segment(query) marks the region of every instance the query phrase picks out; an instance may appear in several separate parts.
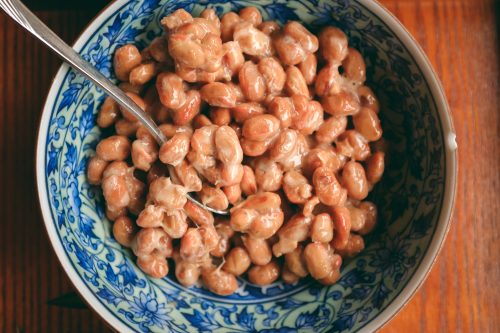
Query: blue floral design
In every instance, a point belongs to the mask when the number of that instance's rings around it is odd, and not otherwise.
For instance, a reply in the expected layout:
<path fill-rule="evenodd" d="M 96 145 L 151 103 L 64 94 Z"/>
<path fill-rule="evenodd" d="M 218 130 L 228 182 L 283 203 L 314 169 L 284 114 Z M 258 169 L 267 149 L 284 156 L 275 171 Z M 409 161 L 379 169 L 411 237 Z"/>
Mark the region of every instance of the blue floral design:
<path fill-rule="evenodd" d="M 158 301 L 149 294 L 147 295 L 142 292 L 141 291 L 139 297 L 134 297 L 134 301 L 131 305 L 130 311 L 134 314 L 134 316 L 139 318 L 143 317 L 147 319 L 145 325 L 150 326 L 156 325 L 162 328 L 164 327 L 164 323 L 168 320 L 165 304 L 158 304 Z"/>
<path fill-rule="evenodd" d="M 116 243 L 111 235 L 111 225 L 104 217 L 102 198 L 98 191 L 86 182 L 85 167 L 102 133 L 95 125 L 97 110 L 104 99 L 104 93 L 71 70 L 65 73 L 56 98 L 52 103 L 45 153 L 45 178 L 53 221 L 61 243 L 76 272 L 101 303 L 118 319 L 132 330 L 146 332 L 222 331 L 227 332 L 341 332 L 358 330 L 375 318 L 404 288 L 422 260 L 435 230 L 443 196 L 445 175 L 442 130 L 434 101 L 418 67 L 402 43 L 384 23 L 358 1 L 298 0 L 265 0 L 257 2 L 241 0 L 142 0 L 120 1 L 121 7 L 111 14 L 93 34 L 81 50 L 82 56 L 96 66 L 105 75 L 114 80 L 112 69 L 112 55 L 119 45 L 131 42 L 144 46 L 162 32 L 159 22 L 164 15 L 181 7 L 196 14 L 208 6 L 215 8 L 219 14 L 251 5 L 257 6 L 265 16 L 281 21 L 300 20 L 314 31 L 327 24 L 333 24 L 345 30 L 351 43 L 363 53 L 367 63 L 369 85 L 374 88 L 383 106 L 381 116 L 386 138 L 390 145 L 390 158 L 384 179 L 370 196 L 379 206 L 381 221 L 375 234 L 367 238 L 367 248 L 359 257 L 345 263 L 339 283 L 326 288 L 309 279 L 290 286 L 278 282 L 266 288 L 255 286 L 241 280 L 238 292 L 229 297 L 218 297 L 197 286 L 188 289 L 180 285 L 170 276 L 161 280 L 149 279 L 135 266 L 132 254 Z"/>

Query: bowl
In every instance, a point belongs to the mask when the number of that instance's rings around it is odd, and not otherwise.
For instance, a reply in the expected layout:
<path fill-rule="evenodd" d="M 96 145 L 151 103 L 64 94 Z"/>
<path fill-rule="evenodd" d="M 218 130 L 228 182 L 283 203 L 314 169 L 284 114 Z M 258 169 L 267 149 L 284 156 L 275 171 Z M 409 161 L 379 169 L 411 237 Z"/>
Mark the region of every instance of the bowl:
<path fill-rule="evenodd" d="M 285 285 L 281 281 L 262 288 L 240 279 L 236 294 L 226 297 L 217 296 L 199 287 L 185 288 L 170 276 L 163 279 L 148 278 L 136 267 L 132 254 L 113 239 L 110 222 L 106 220 L 100 191 L 86 181 L 86 166 L 102 133 L 95 122 L 98 108 L 105 97 L 103 92 L 65 65 L 58 71 L 47 98 L 40 124 L 37 148 L 37 183 L 41 209 L 50 240 L 63 267 L 81 296 L 111 327 L 120 332 L 135 331 L 209 332 L 214 331 L 272 331 L 281 332 L 308 331 L 323 332 L 372 331 L 379 328 L 398 312 L 422 283 L 434 262 L 448 230 L 456 188 L 457 157 L 454 130 L 443 89 L 422 50 L 397 19 L 375 1 L 294 0 L 236 1 L 220 0 L 195 1 L 191 0 L 118 0 L 112 3 L 93 20 L 74 45 L 84 58 L 94 64 L 102 73 L 113 79 L 111 59 L 117 46 L 132 42 L 142 47 L 162 32 L 159 22 L 163 16 L 181 7 L 197 15 L 209 5 L 221 13 L 249 5 L 258 7 L 265 17 L 281 21 L 300 20 L 313 31 L 324 25 L 336 25 L 347 33 L 350 44 L 362 52 L 367 64 L 368 85 L 374 89 L 381 102 L 381 120 L 390 149 L 385 177 L 371 195 L 380 210 L 380 222 L 375 233 L 367 238 L 367 248 L 358 257 L 344 264 L 339 282 L 326 288 L 307 278 L 294 285 Z"/>

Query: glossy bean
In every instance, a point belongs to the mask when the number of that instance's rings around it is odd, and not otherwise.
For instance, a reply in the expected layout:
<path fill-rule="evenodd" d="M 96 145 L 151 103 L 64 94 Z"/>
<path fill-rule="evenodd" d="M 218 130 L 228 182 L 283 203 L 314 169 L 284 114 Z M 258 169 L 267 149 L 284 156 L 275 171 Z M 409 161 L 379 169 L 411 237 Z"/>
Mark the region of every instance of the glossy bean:
<path fill-rule="evenodd" d="M 289 201 L 297 204 L 304 203 L 312 196 L 312 192 L 313 188 L 308 182 L 307 178 L 300 173 L 293 170 L 286 173 L 283 178 L 283 189 Z"/>
<path fill-rule="evenodd" d="M 161 227 L 163 221 L 164 215 L 164 209 L 160 206 L 153 205 L 149 205 L 142 211 L 141 211 L 137 218 L 136 222 L 138 226 L 144 228 Z"/>
<path fill-rule="evenodd" d="M 253 102 L 249 103 L 241 103 L 231 109 L 234 120 L 239 123 L 242 123 L 251 118 L 257 115 L 265 114 L 265 109 L 261 104 Z"/>
<path fill-rule="evenodd" d="M 365 62 L 361 54 L 356 49 L 349 47 L 347 55 L 342 62 L 342 66 L 344 70 L 343 75 L 348 78 L 357 83 L 363 83 L 366 79 L 366 67 Z"/>
<path fill-rule="evenodd" d="M 172 256 L 173 251 L 173 247 L 171 238 L 160 228 L 146 228 L 140 230 L 137 234 L 133 241 L 131 246 L 133 251 L 136 256 L 141 257 L 155 254 L 164 258 Z"/>
<path fill-rule="evenodd" d="M 215 133 L 215 145 L 218 159 L 224 164 L 241 164 L 243 157 L 243 152 L 240 145 L 238 137 L 236 133 L 231 127 L 225 125 L 218 128 Z"/>
<path fill-rule="evenodd" d="M 118 48 L 115 52 L 113 62 L 115 74 L 118 79 L 122 81 L 127 81 L 129 77 L 130 72 L 141 63 L 141 56 L 139 51 L 135 45 L 128 44 Z"/>
<path fill-rule="evenodd" d="M 278 231 L 279 241 L 273 245 L 273 252 L 276 257 L 278 257 L 284 254 L 289 253 L 297 247 L 299 242 L 305 241 L 308 237 L 310 228 L 312 221 L 312 217 L 306 217 L 301 214 L 296 214 Z"/>
<path fill-rule="evenodd" d="M 365 199 L 368 194 L 368 182 L 366 178 L 365 170 L 361 164 L 353 161 L 348 161 L 344 167 L 342 173 L 342 186 L 346 189 L 349 196 L 350 197 L 357 200 L 361 200 Z"/>
<path fill-rule="evenodd" d="M 270 150 L 270 158 L 278 162 L 281 162 L 287 159 L 295 150 L 298 143 L 298 132 L 294 130 L 290 129 L 287 129 L 280 131 L 278 136 Z"/>
<path fill-rule="evenodd" d="M 296 275 L 300 277 L 306 277 L 309 273 L 307 269 L 307 265 L 303 253 L 304 250 L 301 244 L 292 251 L 286 254 L 285 255 L 285 261 L 288 269 Z"/>
<path fill-rule="evenodd" d="M 171 114 L 172 118 L 174 124 L 180 126 L 186 125 L 193 120 L 194 117 L 199 114 L 201 105 L 201 96 L 199 91 L 195 90 L 191 90 L 186 93 L 186 97 L 185 102 L 181 107 L 175 110 L 172 110 Z"/>
<path fill-rule="evenodd" d="M 293 284 L 297 282 L 300 278 L 299 276 L 289 270 L 288 266 L 285 264 L 282 269 L 281 272 L 281 279 L 287 284 Z"/>
<path fill-rule="evenodd" d="M 242 247 L 235 247 L 229 251 L 229 252 L 225 257 L 225 262 L 222 268 L 223 270 L 236 276 L 240 276 L 250 267 L 251 263 L 250 257 L 247 251 Z"/>
<path fill-rule="evenodd" d="M 259 10 L 255 7 L 246 7 L 240 10 L 239 15 L 241 19 L 250 23 L 255 27 L 259 26 L 262 22 L 262 17 Z"/>
<path fill-rule="evenodd" d="M 287 75 L 279 61 L 273 57 L 267 57 L 260 60 L 258 64 L 258 69 L 262 76 L 266 85 L 268 94 L 280 94 L 284 87 L 287 79 Z"/>
<path fill-rule="evenodd" d="M 191 138 L 191 148 L 195 151 L 207 155 L 215 155 L 216 153 L 215 135 L 219 127 L 215 125 L 207 125 L 195 130 Z"/>
<path fill-rule="evenodd" d="M 243 176 L 243 169 L 242 165 L 238 163 L 239 164 L 223 164 L 220 171 L 220 177 L 219 182 L 215 182 L 218 184 L 220 181 L 220 185 L 225 186 L 229 186 L 236 185 L 240 183 Z"/>
<path fill-rule="evenodd" d="M 330 251 L 328 245 L 321 243 L 309 243 L 305 248 L 303 253 L 304 259 L 306 263 L 308 271 L 314 279 L 321 279 L 327 277 L 333 269 L 331 265 L 331 256 Z"/>
<path fill-rule="evenodd" d="M 174 171 L 171 177 L 176 179 L 176 183 L 182 184 L 188 192 L 196 192 L 200 191 L 202 186 L 202 182 L 199 176 L 194 167 L 184 160 L 181 163 L 174 167 Z"/>
<path fill-rule="evenodd" d="M 367 161 L 366 168 L 366 176 L 368 181 L 372 184 L 379 182 L 384 172 L 385 166 L 385 152 L 378 151 L 371 155 Z"/>
<path fill-rule="evenodd" d="M 119 217 L 124 216 L 127 214 L 127 208 L 125 207 L 115 208 L 117 207 L 112 207 L 107 204 L 106 205 L 106 209 L 105 214 L 107 219 L 111 221 L 116 221 Z"/>
<path fill-rule="evenodd" d="M 289 21 L 283 28 L 285 34 L 289 36 L 298 42 L 301 47 L 308 53 L 314 53 L 318 50 L 319 46 L 319 42 L 317 37 L 307 30 L 303 25 L 298 22 L 294 21 Z"/>
<path fill-rule="evenodd" d="M 136 140 L 132 143 L 131 154 L 133 164 L 136 168 L 147 172 L 151 167 L 152 163 L 156 161 L 158 157 L 158 148 L 156 142 L 149 139 L 147 140 Z"/>
<path fill-rule="evenodd" d="M 237 24 L 241 22 L 241 18 L 239 17 L 237 13 L 232 12 L 228 12 L 222 16 L 221 23 L 221 32 L 222 40 L 225 42 L 231 41 L 233 39 L 234 29 Z"/>
<path fill-rule="evenodd" d="M 319 36 L 319 42 L 321 50 L 321 53 L 324 59 L 329 62 L 340 63 L 347 56 L 348 52 L 348 41 L 346 35 L 339 29 L 335 27 L 325 27 L 320 33 Z"/>
<path fill-rule="evenodd" d="M 226 296 L 231 294 L 235 292 L 238 287 L 237 281 L 234 275 L 218 269 L 214 268 L 210 268 L 202 271 L 202 278 L 203 282 L 208 289 L 213 292 L 217 294 L 222 296 Z"/>
<path fill-rule="evenodd" d="M 302 210 L 302 214 L 307 217 L 313 216 L 312 215 L 315 209 L 320 203 L 320 202 L 317 196 L 313 196 L 305 203 Z"/>
<path fill-rule="evenodd" d="M 184 187 L 180 185 L 173 184 L 169 178 L 164 177 L 160 177 L 152 182 L 149 189 L 148 198 L 157 204 L 163 206 L 165 209 L 170 210 L 182 209 L 186 202 L 187 201 L 186 196 L 187 193 Z"/>
<path fill-rule="evenodd" d="M 258 265 L 251 267 L 248 273 L 248 278 L 251 283 L 262 286 L 270 284 L 277 280 L 280 274 L 280 268 L 276 261 L 272 261 L 266 265 L 258 266 Z"/>
<path fill-rule="evenodd" d="M 331 208 L 331 216 L 333 221 L 334 229 L 334 237 L 331 243 L 335 249 L 343 249 L 347 244 L 349 237 L 351 226 L 350 215 L 349 210 L 345 207 L 336 206 Z"/>
<path fill-rule="evenodd" d="M 254 219 L 247 232 L 252 236 L 256 238 L 268 239 L 269 238 L 276 234 L 276 233 L 282 225 L 284 220 L 284 215 L 282 210 L 278 208 L 272 211 L 262 213 Z"/>
<path fill-rule="evenodd" d="M 125 159 L 129 156 L 131 147 L 130 142 L 126 137 L 118 135 L 114 135 L 100 141 L 96 148 L 96 153 L 99 158 L 105 161 L 120 161 Z"/>
<path fill-rule="evenodd" d="M 102 185 L 103 195 L 108 205 L 116 209 L 122 208 L 127 206 L 130 202 L 130 197 L 124 176 L 113 175 L 106 177 L 102 180 Z"/>
<path fill-rule="evenodd" d="M 235 185 L 226 186 L 222 188 L 223 191 L 227 198 L 229 203 L 234 205 L 235 204 L 240 201 L 242 192 L 239 184 L 235 184 Z"/>
<path fill-rule="evenodd" d="M 184 85 L 182 80 L 177 74 L 166 72 L 164 72 L 159 74 L 156 80 L 156 86 L 161 103 L 165 106 L 172 109 L 179 109 L 186 101 L 186 94 L 184 90 Z"/>
<path fill-rule="evenodd" d="M 285 89 L 288 95 L 292 96 L 295 95 L 301 95 L 305 96 L 309 98 L 309 90 L 305 79 L 301 72 L 298 68 L 294 66 L 289 66 L 286 71 L 286 76 Z"/>
<path fill-rule="evenodd" d="M 281 126 L 282 128 L 286 128 L 292 126 L 292 118 L 295 112 L 294 106 L 291 98 L 287 97 L 275 97 L 271 102 L 268 107 L 269 113 L 273 115 L 280 120 Z"/>
<path fill-rule="evenodd" d="M 331 285 L 335 283 L 339 280 L 341 276 L 340 271 L 340 267 L 342 263 L 342 257 L 336 254 L 333 254 L 331 260 L 332 270 L 328 275 L 327 277 L 320 279 L 319 280 L 320 283 L 324 285 Z"/>
<path fill-rule="evenodd" d="M 219 35 L 208 33 L 201 41 L 201 45 L 203 50 L 205 54 L 205 62 L 202 67 L 203 71 L 210 73 L 215 73 L 222 69 L 224 52 L 221 39 Z"/>
<path fill-rule="evenodd" d="M 168 45 L 169 52 L 173 59 L 178 63 L 183 66 L 190 68 L 201 68 L 205 64 L 206 58 L 205 53 L 200 43 L 194 40 L 190 35 L 182 33 L 174 33 L 169 36 Z"/>
<path fill-rule="evenodd" d="M 292 66 L 298 64 L 304 60 L 307 54 L 306 52 L 296 40 L 290 36 L 284 33 L 278 33 L 273 36 L 273 45 L 278 55 L 280 60 L 286 65 Z"/>
<path fill-rule="evenodd" d="M 212 208 L 219 210 L 226 210 L 229 204 L 227 197 L 221 189 L 215 188 L 204 184 L 201 190 L 198 194 L 202 203 Z"/>
<path fill-rule="evenodd" d="M 270 140 L 264 141 L 248 140 L 250 139 L 245 138 L 241 138 L 240 143 L 243 151 L 246 156 L 249 156 L 254 157 L 263 155 L 267 150 L 272 142 Z"/>
<path fill-rule="evenodd" d="M 231 113 L 230 109 L 224 108 L 215 108 L 210 110 L 210 118 L 213 124 L 220 126 L 229 125 L 231 121 Z"/>
<path fill-rule="evenodd" d="M 326 205 L 331 206 L 342 206 L 346 199 L 347 195 L 347 191 L 340 184 L 334 172 L 330 169 L 326 167 L 320 167 L 315 170 L 313 174 L 313 183 L 316 194 L 321 202 Z"/>
<path fill-rule="evenodd" d="M 344 116 L 355 115 L 359 112 L 361 108 L 359 102 L 358 97 L 351 93 L 346 91 L 341 91 L 341 92 L 323 97 L 321 103 L 325 111 L 326 112 L 333 116 Z"/>
<path fill-rule="evenodd" d="M 183 161 L 187 154 L 189 150 L 190 142 L 190 138 L 187 134 L 183 133 L 177 133 L 172 138 L 167 141 L 160 147 L 159 154 L 159 158 L 163 163 L 168 164 L 175 166 L 179 165 Z"/>
<path fill-rule="evenodd" d="M 329 243 L 333 238 L 333 223 L 330 215 L 326 213 L 323 213 L 316 216 L 313 220 L 310 233 L 311 235 L 311 240 L 314 242 Z"/>
<path fill-rule="evenodd" d="M 335 141 L 338 137 L 341 134 L 346 131 L 347 125 L 347 117 L 343 116 L 338 117 L 331 117 L 325 120 L 318 129 L 316 133 L 316 140 L 321 143 L 331 143 Z"/>
<path fill-rule="evenodd" d="M 98 185 L 101 183 L 104 171 L 108 165 L 108 162 L 102 159 L 97 156 L 93 156 L 90 160 L 87 167 L 87 178 L 89 183 L 93 185 Z"/>
<path fill-rule="evenodd" d="M 151 43 L 148 48 L 149 53 L 153 59 L 160 63 L 164 63 L 173 61 L 172 60 L 168 52 L 167 38 L 166 38 L 162 36 L 154 39 Z"/>
<path fill-rule="evenodd" d="M 241 88 L 244 95 L 248 101 L 255 102 L 261 102 L 265 98 L 266 88 L 266 84 L 265 77 L 260 73 L 257 65 L 250 61 L 246 61 L 243 65 L 238 74 L 239 82 Z"/>
<path fill-rule="evenodd" d="M 201 98 L 210 105 L 216 107 L 222 107 L 231 108 L 236 105 L 236 95 L 233 89 L 228 85 L 223 83 L 217 82 L 212 82 L 214 83 L 209 83 L 203 86 L 201 90 Z"/>
<path fill-rule="evenodd" d="M 256 182 L 259 190 L 262 191 L 278 191 L 282 185 L 283 175 L 283 171 L 280 165 L 274 161 L 264 157 L 261 157 L 255 161 L 254 169 Z"/>
<path fill-rule="evenodd" d="M 187 217 L 186 213 L 182 210 L 166 210 L 163 219 L 162 223 L 162 227 L 167 234 L 173 239 L 178 239 L 183 237 L 186 232 L 188 228 Z"/>
<path fill-rule="evenodd" d="M 118 85 L 120 89 L 126 93 L 129 92 L 139 95 L 141 94 L 144 88 L 144 86 L 140 85 L 133 85 L 129 82 L 122 82 Z"/>
<path fill-rule="evenodd" d="M 302 62 L 298 64 L 298 67 L 302 74 L 304 78 L 307 85 L 312 85 L 314 82 L 316 78 L 317 68 L 317 59 L 315 54 L 310 52 Z"/>
<path fill-rule="evenodd" d="M 97 118 L 97 123 L 99 127 L 104 128 L 110 127 L 112 125 L 117 121 L 120 115 L 118 103 L 110 97 L 106 97 L 99 111 Z"/>
<path fill-rule="evenodd" d="M 339 136 L 336 146 L 338 153 L 345 156 L 354 158 L 357 161 L 364 161 L 371 155 L 371 151 L 367 141 L 360 133 L 354 130 L 347 130 Z"/>
<path fill-rule="evenodd" d="M 246 166 L 243 166 L 243 171 L 244 171 L 240 186 L 241 186 L 241 189 L 246 196 L 248 196 L 256 193 L 257 189 L 257 185 L 254 172 L 253 169 L 248 166 L 244 165 Z"/>
<path fill-rule="evenodd" d="M 357 89 L 357 93 L 360 99 L 361 106 L 364 107 L 370 108 L 378 114 L 379 112 L 380 107 L 379 102 L 373 91 L 368 87 L 366 86 L 361 86 Z"/>
<path fill-rule="evenodd" d="M 369 141 L 375 141 L 379 140 L 382 136 L 382 130 L 379 117 L 378 117 L 376 112 L 370 108 L 362 108 L 357 114 L 353 116 L 353 120 L 354 128 Z"/>
<path fill-rule="evenodd" d="M 113 225 L 113 235 L 116 241 L 120 244 L 126 247 L 130 247 L 135 236 L 138 230 L 137 226 L 134 223 L 129 217 L 125 216 L 121 216 L 116 219 Z"/>
<path fill-rule="evenodd" d="M 220 29 L 221 23 L 219 18 L 217 15 L 216 11 L 212 8 L 207 8 L 200 13 L 200 17 L 205 19 L 209 21 L 219 29 Z"/>
<path fill-rule="evenodd" d="M 243 21 L 244 22 L 237 23 L 234 27 L 234 31 L 233 35 L 234 41 L 238 42 L 243 52 L 244 53 L 251 56 L 255 56 L 260 58 L 265 57 L 271 56 L 273 53 L 273 47 L 272 42 L 270 37 L 252 25 L 252 23 Z"/>
<path fill-rule="evenodd" d="M 325 66 L 318 72 L 315 83 L 315 91 L 318 96 L 323 96 L 332 95 L 340 93 L 342 86 L 342 79 L 338 69 L 338 64 L 329 64 Z"/>
<path fill-rule="evenodd" d="M 115 124 L 115 128 L 116 134 L 126 137 L 133 137 L 137 130 L 140 126 L 140 123 L 135 121 L 133 122 L 129 121 L 125 119 L 119 119 Z"/>
<path fill-rule="evenodd" d="M 219 237 L 218 243 L 215 248 L 211 250 L 210 255 L 217 257 L 222 257 L 229 251 L 230 247 L 230 239 L 234 236 L 234 231 L 231 227 L 227 221 L 219 222 L 215 227 L 216 231 Z"/>
<path fill-rule="evenodd" d="M 178 281 L 183 285 L 187 287 L 194 285 L 199 279 L 201 273 L 197 265 L 183 260 L 178 260 L 175 265 L 175 275 Z"/>
<path fill-rule="evenodd" d="M 127 92 L 126 94 L 141 110 L 146 111 L 147 106 L 143 99 L 138 95 L 135 93 L 131 92 Z M 132 122 L 136 122 L 137 118 L 131 113 L 126 109 L 121 106 L 119 108 L 122 115 L 124 119 L 125 119 Z"/>
<path fill-rule="evenodd" d="M 139 65 L 132 70 L 129 75 L 129 82 L 134 85 L 143 85 L 152 80 L 156 74 L 157 66 L 155 62 L 148 62 Z"/>
<path fill-rule="evenodd" d="M 145 256 L 137 257 L 137 264 L 140 269 L 147 274 L 154 278 L 160 279 L 164 277 L 168 274 L 169 268 L 168 264 L 166 259 L 160 256 L 156 255 L 147 255 Z"/>
<path fill-rule="evenodd" d="M 351 233 L 348 240 L 347 244 L 344 248 L 340 249 L 337 250 L 337 253 L 343 257 L 351 258 L 354 257 L 360 253 L 365 247 L 365 243 L 363 237 L 359 235 Z"/>
<path fill-rule="evenodd" d="M 264 265 L 270 262 L 272 258 L 272 254 L 271 249 L 267 241 L 263 239 L 259 239 L 248 236 L 242 236 L 241 238 L 250 258 L 251 262 L 256 265 Z"/>
<path fill-rule="evenodd" d="M 280 30 L 280 27 L 278 23 L 273 21 L 267 21 L 263 22 L 258 26 L 259 30 L 260 30 L 267 35 L 270 36 L 275 32 Z"/>
<path fill-rule="evenodd" d="M 251 118 L 244 122 L 242 130 L 242 135 L 249 140 L 258 141 L 265 141 L 272 138 L 277 135 L 280 127 L 280 122 L 277 118 L 273 116 L 268 114 L 258 115 Z"/>
<path fill-rule="evenodd" d="M 188 228 L 187 230 L 181 239 L 179 249 L 180 257 L 184 260 L 188 262 L 196 262 L 207 253 L 206 249 L 203 243 L 202 233 L 201 235 L 198 228 Z"/>
<path fill-rule="evenodd" d="M 295 95 L 291 97 L 295 109 L 295 113 L 292 119 L 292 125 L 291 127 L 297 130 L 304 135 L 310 135 L 316 131 L 320 127 L 323 122 L 323 108 L 320 103 L 314 100 L 310 102 L 307 97 L 302 95 Z"/>
<path fill-rule="evenodd" d="M 172 13 L 164 17 L 161 21 L 161 25 L 168 31 L 173 30 L 185 24 L 193 21 L 193 18 L 190 13 L 188 13 L 185 9 L 181 8 L 176 10 Z"/>
<path fill-rule="evenodd" d="M 359 229 L 357 232 L 361 235 L 365 235 L 373 231 L 376 226 L 377 220 L 377 208 L 375 204 L 373 203 L 368 201 L 364 201 L 359 204 L 358 208 L 364 211 L 365 221 L 363 228 Z"/>

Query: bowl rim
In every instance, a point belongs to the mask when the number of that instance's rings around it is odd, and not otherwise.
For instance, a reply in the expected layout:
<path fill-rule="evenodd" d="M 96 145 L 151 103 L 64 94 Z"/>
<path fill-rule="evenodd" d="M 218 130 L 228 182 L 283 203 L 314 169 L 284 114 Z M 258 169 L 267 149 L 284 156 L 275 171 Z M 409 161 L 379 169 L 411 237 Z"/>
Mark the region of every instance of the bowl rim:
<path fill-rule="evenodd" d="M 372 332 L 380 329 L 399 313 L 412 298 L 426 279 L 443 245 L 450 227 L 456 199 L 458 164 L 458 155 L 455 132 L 451 113 L 443 87 L 438 77 L 424 51 L 415 39 L 399 20 L 386 8 L 376 0 L 355 0 L 380 18 L 393 32 L 401 41 L 421 71 L 434 99 L 442 128 L 445 153 L 446 176 L 442 207 L 434 234 L 414 274 L 392 302 L 388 305 L 372 320 L 360 329 L 360 332 Z M 96 313 L 113 329 L 120 332 L 132 332 L 131 328 L 117 318 L 113 312 L 103 305 L 85 283 L 72 265 L 57 234 L 50 209 L 50 203 L 45 190 L 46 186 L 45 171 L 45 144 L 52 107 L 59 89 L 58 83 L 62 82 L 70 66 L 64 62 L 55 74 L 45 101 L 39 122 L 36 147 L 36 177 L 38 200 L 46 231 L 52 247 L 60 263 L 71 282 L 85 303 Z M 78 53 L 84 47 L 88 39 L 103 23 L 106 19 L 130 0 L 114 0 L 99 12 L 85 27 L 72 46 Z"/>

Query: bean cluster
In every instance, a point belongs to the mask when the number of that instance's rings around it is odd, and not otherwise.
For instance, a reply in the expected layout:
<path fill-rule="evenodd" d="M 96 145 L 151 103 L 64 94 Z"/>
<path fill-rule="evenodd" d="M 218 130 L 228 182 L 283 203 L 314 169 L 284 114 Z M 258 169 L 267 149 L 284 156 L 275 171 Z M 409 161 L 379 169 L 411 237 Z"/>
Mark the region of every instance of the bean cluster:
<path fill-rule="evenodd" d="M 125 45 L 117 49 L 114 58 L 114 71 L 123 90 L 159 124 L 168 141 L 159 147 L 153 138 L 135 118 L 110 98 L 105 99 L 96 121 L 101 128 L 114 127 L 114 134 L 100 141 L 88 166 L 88 181 L 101 186 L 106 205 L 106 216 L 113 222 L 113 236 L 122 245 L 131 248 L 141 269 L 152 277 L 163 278 L 174 266 L 176 279 L 187 287 L 201 280 L 208 289 L 219 295 L 229 295 L 238 288 L 236 276 L 244 276 L 255 285 L 267 285 L 281 277 L 288 284 L 308 275 L 327 285 L 335 283 L 339 278 L 342 259 L 357 255 L 364 247 L 363 237 L 374 229 L 377 219 L 377 207 L 365 199 L 372 188 L 381 178 L 384 170 L 384 147 L 379 116 L 379 104 L 372 90 L 364 84 L 366 77 L 365 64 L 360 52 L 349 47 L 346 35 L 336 27 L 326 27 L 316 37 L 298 22 L 289 22 L 282 27 L 275 22 L 264 22 L 257 8 L 247 7 L 238 13 L 230 12 L 219 18 L 212 9 L 205 9 L 197 19 L 181 8 L 161 20 L 166 35 L 157 38 L 141 52 L 135 45 Z M 204 204 L 219 210 L 230 209 L 230 218 L 216 216 L 185 199 L 189 191 Z"/>

